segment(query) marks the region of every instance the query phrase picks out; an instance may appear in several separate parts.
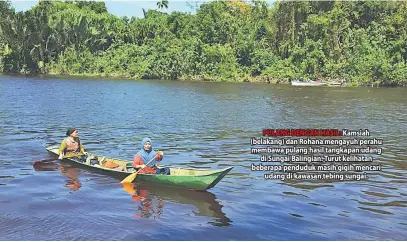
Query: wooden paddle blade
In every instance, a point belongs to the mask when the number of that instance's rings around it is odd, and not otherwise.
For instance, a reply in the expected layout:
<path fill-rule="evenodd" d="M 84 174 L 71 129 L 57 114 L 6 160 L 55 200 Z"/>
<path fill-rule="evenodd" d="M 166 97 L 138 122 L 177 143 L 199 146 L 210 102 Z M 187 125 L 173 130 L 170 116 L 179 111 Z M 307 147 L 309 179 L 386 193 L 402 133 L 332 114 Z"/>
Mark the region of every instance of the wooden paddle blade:
<path fill-rule="evenodd" d="M 133 173 L 129 175 L 121 181 L 122 185 L 124 183 L 132 183 L 135 179 L 137 175 L 137 172 Z"/>

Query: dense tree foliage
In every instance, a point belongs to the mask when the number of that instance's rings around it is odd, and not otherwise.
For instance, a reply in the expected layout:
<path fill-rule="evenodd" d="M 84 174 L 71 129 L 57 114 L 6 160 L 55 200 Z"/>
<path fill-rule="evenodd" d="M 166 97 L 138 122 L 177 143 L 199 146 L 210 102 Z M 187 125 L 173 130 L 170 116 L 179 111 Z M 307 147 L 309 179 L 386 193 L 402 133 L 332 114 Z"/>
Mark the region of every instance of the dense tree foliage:
<path fill-rule="evenodd" d="M 103 2 L 75 1 L 41 1 L 27 12 L 15 12 L 8 2 L 0 1 L 0 71 L 7 73 L 54 74 L 108 76 L 154 79 L 192 79 L 222 81 L 286 81 L 299 78 L 345 79 L 356 85 L 372 84 L 381 85 L 407 85 L 407 2 L 380 1 L 279 1 L 271 6 L 262 1 L 249 1 L 230 0 L 208 2 L 201 5 L 194 14 L 175 12 L 168 14 L 155 10 L 144 11 L 144 18 L 122 18 L 109 14 Z M 157 3 L 157 9 L 168 8 L 168 0 L 162 0 Z"/>

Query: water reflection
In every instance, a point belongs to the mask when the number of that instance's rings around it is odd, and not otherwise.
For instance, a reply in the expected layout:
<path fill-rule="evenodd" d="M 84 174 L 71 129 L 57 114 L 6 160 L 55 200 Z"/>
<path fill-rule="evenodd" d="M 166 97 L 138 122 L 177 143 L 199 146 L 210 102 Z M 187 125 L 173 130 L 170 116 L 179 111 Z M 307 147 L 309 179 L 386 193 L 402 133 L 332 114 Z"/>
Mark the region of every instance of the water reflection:
<path fill-rule="evenodd" d="M 68 188 L 74 191 L 78 191 L 82 186 L 82 185 L 78 177 L 78 176 L 80 172 L 80 168 L 72 167 L 72 165 L 68 163 L 59 163 L 52 162 L 48 163 L 39 163 L 33 164 L 35 171 L 60 171 L 62 175 L 66 177 L 65 183 L 64 187 Z"/>
<path fill-rule="evenodd" d="M 138 207 L 139 212 L 133 215 L 140 217 L 147 218 L 157 218 L 162 215 L 165 201 L 174 202 L 180 204 L 190 204 L 196 207 L 198 211 L 192 211 L 195 216 L 203 216 L 215 219 L 208 223 L 217 226 L 229 226 L 232 222 L 222 210 L 222 206 L 216 200 L 216 196 L 209 192 L 201 192 L 175 188 L 142 183 L 134 184 L 127 183 L 123 185 L 123 189 L 130 194 L 133 200 L 141 203 Z"/>
<path fill-rule="evenodd" d="M 123 185 L 123 189 L 130 194 L 133 200 L 140 203 L 137 208 L 139 212 L 134 214 L 134 216 L 138 217 L 147 218 L 158 218 L 162 215 L 164 204 L 163 200 L 162 199 L 158 199 L 154 203 L 153 199 L 148 196 L 149 194 L 148 190 L 139 188 L 140 189 L 135 188 L 134 184 L 130 183 L 124 183 Z"/>
<path fill-rule="evenodd" d="M 66 187 L 74 191 L 77 191 L 82 185 L 78 178 L 78 175 L 80 171 L 80 168 L 72 167 L 70 164 L 66 163 L 61 163 L 58 170 L 62 173 L 61 174 L 68 178 L 65 182 L 66 182 L 66 185 L 63 187 Z"/>
<path fill-rule="evenodd" d="M 34 163 L 33 166 L 34 170 L 37 171 L 57 171 L 59 166 L 60 165 L 54 162 L 50 162 L 48 163 Z"/>
<path fill-rule="evenodd" d="M 172 202 L 180 204 L 192 205 L 197 209 L 191 213 L 195 216 L 202 216 L 214 219 L 208 223 L 218 227 L 231 225 L 232 222 L 222 210 L 222 205 L 216 200 L 216 196 L 212 193 L 208 192 L 201 192 L 149 184 L 141 183 L 136 184 L 128 183 L 122 184 L 123 188 L 127 193 L 131 195 L 131 199 L 135 202 L 137 211 L 133 216 L 144 218 L 150 218 L 154 219 L 159 218 L 164 213 L 165 202 Z M 78 191 L 82 186 L 82 185 L 78 177 L 80 172 L 80 168 L 75 167 L 68 163 L 47 162 L 33 165 L 33 166 L 36 171 L 58 171 L 67 178 L 64 187 L 71 189 L 73 191 Z"/>

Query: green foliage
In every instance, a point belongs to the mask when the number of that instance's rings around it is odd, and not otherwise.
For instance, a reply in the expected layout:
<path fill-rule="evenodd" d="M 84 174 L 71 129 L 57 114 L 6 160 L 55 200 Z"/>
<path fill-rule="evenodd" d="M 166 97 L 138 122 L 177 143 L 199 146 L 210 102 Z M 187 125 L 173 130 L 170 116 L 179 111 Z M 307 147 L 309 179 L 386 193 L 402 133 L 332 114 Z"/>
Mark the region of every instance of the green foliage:
<path fill-rule="evenodd" d="M 233 49 L 230 46 L 217 44 L 213 45 L 205 44 L 203 49 L 202 58 L 202 69 L 205 69 L 204 75 L 215 80 L 228 81 L 234 80 L 238 75 L 238 70 L 236 60 Z"/>
<path fill-rule="evenodd" d="M 0 72 L 43 73 L 75 75 L 117 76 L 130 78 L 179 79 L 197 79 L 219 81 L 238 81 L 260 79 L 286 81 L 298 78 L 344 78 L 356 85 L 407 85 L 407 2 L 305 1 L 279 1 L 270 6 L 264 1 L 251 1 L 229 0 L 206 2 L 198 8 L 196 14 L 175 12 L 168 14 L 155 10 L 144 10 L 145 18 L 118 17 L 108 13 L 104 2 L 84 1 L 39 1 L 31 10 L 16 13 L 8 1 L 0 1 Z M 168 7 L 168 0 L 160 0 L 157 4 L 157 9 L 161 10 Z"/>
<path fill-rule="evenodd" d="M 290 59 L 287 59 L 283 60 L 279 60 L 275 62 L 270 66 L 262 72 L 262 75 L 268 76 L 279 80 L 280 81 L 287 81 L 299 78 L 301 77 L 301 75 L 295 66 L 292 65 Z"/>
<path fill-rule="evenodd" d="M 96 13 L 107 13 L 107 9 L 104 2 L 92 1 L 87 1 L 79 0 L 81 1 L 76 1 L 75 3 L 78 7 L 82 9 L 83 8 L 88 8 L 88 9 L 93 11 Z"/>
<path fill-rule="evenodd" d="M 265 49 L 258 49 L 254 51 L 252 59 L 252 63 L 251 68 L 252 72 L 251 74 L 255 76 L 259 75 L 266 69 L 274 64 L 278 61 L 278 58 L 273 54 L 271 50 Z"/>

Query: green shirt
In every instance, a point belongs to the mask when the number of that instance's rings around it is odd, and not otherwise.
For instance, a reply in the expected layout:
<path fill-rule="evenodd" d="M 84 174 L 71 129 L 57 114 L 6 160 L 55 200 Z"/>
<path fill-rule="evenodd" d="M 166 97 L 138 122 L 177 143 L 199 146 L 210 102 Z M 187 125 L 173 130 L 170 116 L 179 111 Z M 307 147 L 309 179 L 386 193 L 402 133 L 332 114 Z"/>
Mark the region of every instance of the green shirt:
<path fill-rule="evenodd" d="M 67 139 L 68 138 L 64 139 L 61 143 L 59 150 L 59 154 L 64 154 L 65 156 L 67 152 L 66 151 L 68 147 L 67 140 Z M 80 143 L 79 152 L 83 153 L 85 152 L 82 143 Z M 74 151 L 67 151 L 70 152 L 76 152 Z M 78 150 L 75 151 L 78 152 Z"/>

